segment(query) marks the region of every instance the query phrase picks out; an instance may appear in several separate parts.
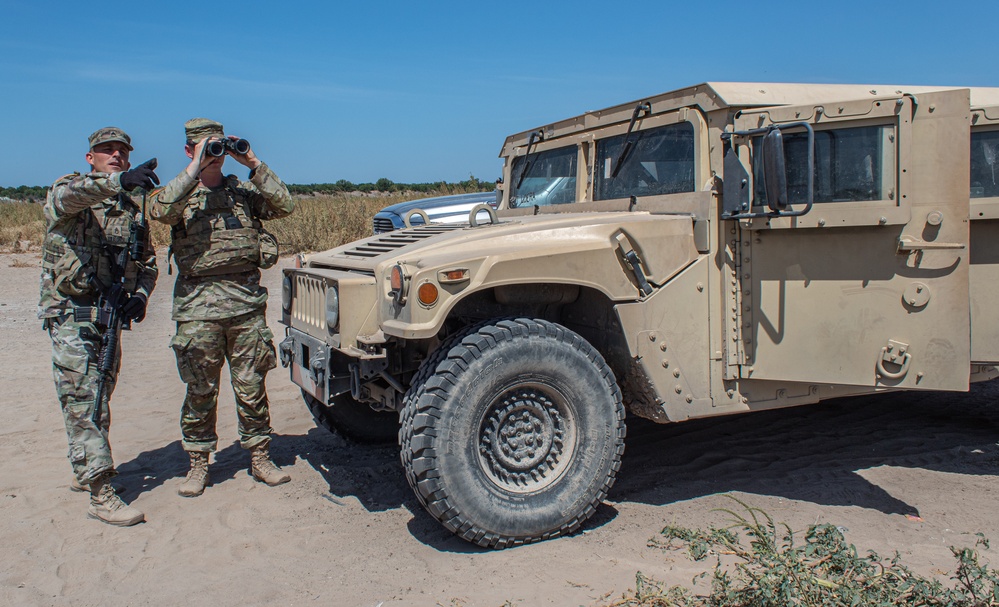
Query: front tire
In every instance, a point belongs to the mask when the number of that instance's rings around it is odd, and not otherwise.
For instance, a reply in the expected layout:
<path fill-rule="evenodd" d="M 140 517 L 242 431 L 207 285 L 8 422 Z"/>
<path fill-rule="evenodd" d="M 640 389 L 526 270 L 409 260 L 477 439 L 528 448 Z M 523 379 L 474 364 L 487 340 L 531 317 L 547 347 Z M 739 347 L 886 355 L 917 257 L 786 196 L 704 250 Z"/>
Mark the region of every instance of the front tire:
<path fill-rule="evenodd" d="M 348 392 L 332 398 L 330 405 L 326 405 L 307 392 L 303 390 L 302 395 L 317 425 L 329 431 L 343 436 L 358 443 L 367 444 L 384 444 L 397 442 L 399 427 L 398 415 L 394 412 L 376 411 L 365 404 L 356 402 Z"/>
<path fill-rule="evenodd" d="M 476 327 L 445 342 L 424 364 L 406 396 L 400 433 L 401 457 L 409 483 L 428 512 L 456 534 L 483 547 L 503 548 L 571 533 L 590 517 L 614 483 L 624 449 L 625 424 L 621 394 L 611 370 L 597 351 L 579 335 L 559 325 L 536 319 L 500 320 Z"/>

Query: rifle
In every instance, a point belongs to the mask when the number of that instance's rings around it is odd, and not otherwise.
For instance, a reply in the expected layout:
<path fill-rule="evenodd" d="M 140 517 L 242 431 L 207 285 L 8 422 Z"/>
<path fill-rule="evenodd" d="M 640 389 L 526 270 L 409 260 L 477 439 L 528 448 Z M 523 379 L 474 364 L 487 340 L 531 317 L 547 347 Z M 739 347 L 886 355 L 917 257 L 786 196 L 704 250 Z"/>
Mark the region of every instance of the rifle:
<path fill-rule="evenodd" d="M 125 267 L 130 259 L 141 267 L 145 254 L 145 245 L 148 233 L 148 223 L 146 217 L 146 193 L 144 192 L 141 212 L 133 226 L 127 244 L 116 251 L 117 247 L 106 247 L 112 255 L 112 284 L 106 294 L 102 293 L 99 299 L 98 322 L 106 327 L 101 336 L 101 347 L 99 351 L 97 364 L 99 373 L 96 383 L 96 392 L 91 420 L 100 429 L 102 403 L 107 383 L 113 380 L 112 371 L 121 331 L 131 329 L 131 320 L 124 318 L 123 308 L 128 299 L 134 295 L 125 289 Z"/>

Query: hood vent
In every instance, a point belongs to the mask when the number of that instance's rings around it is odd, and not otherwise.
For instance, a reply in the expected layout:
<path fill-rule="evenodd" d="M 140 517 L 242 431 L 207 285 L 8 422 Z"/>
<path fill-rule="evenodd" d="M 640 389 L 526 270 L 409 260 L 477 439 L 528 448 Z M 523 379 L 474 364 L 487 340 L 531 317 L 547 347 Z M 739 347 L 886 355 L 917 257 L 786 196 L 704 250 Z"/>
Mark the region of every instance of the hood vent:
<path fill-rule="evenodd" d="M 467 224 L 432 224 L 395 231 L 376 238 L 370 238 L 363 241 L 353 248 L 343 251 L 343 255 L 349 258 L 362 259 L 373 258 L 440 234 L 467 227 Z"/>

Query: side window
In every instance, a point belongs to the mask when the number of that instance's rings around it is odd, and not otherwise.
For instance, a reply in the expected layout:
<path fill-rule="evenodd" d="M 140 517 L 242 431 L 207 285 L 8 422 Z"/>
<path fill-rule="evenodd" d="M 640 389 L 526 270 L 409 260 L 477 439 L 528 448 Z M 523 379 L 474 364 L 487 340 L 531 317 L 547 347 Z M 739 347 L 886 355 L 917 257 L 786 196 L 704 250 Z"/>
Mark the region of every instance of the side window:
<path fill-rule="evenodd" d="M 691 123 L 685 122 L 608 138 L 597 142 L 597 161 L 594 200 L 601 200 L 669 194 L 694 191 L 694 129 Z M 630 142 L 630 147 L 621 158 L 626 142 Z M 621 165 L 615 177 L 614 170 L 619 161 Z"/>
<path fill-rule="evenodd" d="M 997 164 L 999 156 L 999 131 L 980 131 L 971 133 L 971 173 L 970 194 L 971 198 L 999 197 L 999 185 L 997 185 Z"/>
<path fill-rule="evenodd" d="M 889 126 L 870 126 L 831 130 L 815 131 L 815 169 L 814 173 L 815 203 L 881 200 L 887 197 L 884 176 L 884 142 Z M 783 137 L 786 160 L 789 202 L 794 205 L 807 203 L 807 135 L 803 133 L 785 133 Z M 759 155 L 754 153 L 754 206 L 766 204 L 761 163 L 757 161 Z"/>
<path fill-rule="evenodd" d="M 576 193 L 577 157 L 577 146 L 571 146 L 542 151 L 514 159 L 511 175 L 510 207 L 542 206 L 571 203 L 575 201 Z"/>

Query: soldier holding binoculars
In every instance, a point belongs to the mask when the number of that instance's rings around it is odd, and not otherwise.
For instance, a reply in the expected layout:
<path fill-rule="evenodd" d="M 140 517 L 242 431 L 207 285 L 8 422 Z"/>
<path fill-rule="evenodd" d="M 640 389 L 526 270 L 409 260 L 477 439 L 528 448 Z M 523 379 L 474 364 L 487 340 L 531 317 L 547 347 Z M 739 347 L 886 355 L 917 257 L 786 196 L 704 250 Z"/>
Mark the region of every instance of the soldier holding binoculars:
<path fill-rule="evenodd" d="M 208 455 L 217 449 L 216 423 L 220 373 L 224 362 L 228 361 L 236 400 L 241 446 L 251 451 L 251 474 L 269 486 L 287 482 L 291 478 L 272 462 L 268 453 L 271 434 L 269 408 L 264 382 L 266 373 L 277 365 L 272 333 L 265 321 L 267 290 L 260 285 L 260 269 L 273 266 L 277 259 L 277 243 L 260 222 L 289 215 L 295 204 L 286 186 L 268 166 L 259 160 L 247 140 L 225 135 L 222 124 L 199 117 L 185 122 L 185 153 L 191 160 L 185 170 L 152 196 L 151 217 L 171 226 L 171 253 L 179 271 L 174 290 L 173 316 L 178 329 L 171 343 L 176 355 L 179 375 L 188 388 L 181 412 L 182 445 L 191 459 L 190 471 L 177 493 L 188 498 L 200 495 L 208 484 Z M 223 175 L 222 168 L 227 155 L 250 169 L 249 182 L 240 182 L 235 175 Z"/>

